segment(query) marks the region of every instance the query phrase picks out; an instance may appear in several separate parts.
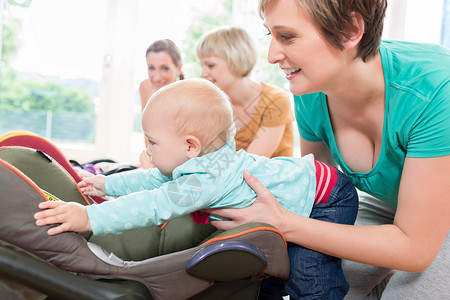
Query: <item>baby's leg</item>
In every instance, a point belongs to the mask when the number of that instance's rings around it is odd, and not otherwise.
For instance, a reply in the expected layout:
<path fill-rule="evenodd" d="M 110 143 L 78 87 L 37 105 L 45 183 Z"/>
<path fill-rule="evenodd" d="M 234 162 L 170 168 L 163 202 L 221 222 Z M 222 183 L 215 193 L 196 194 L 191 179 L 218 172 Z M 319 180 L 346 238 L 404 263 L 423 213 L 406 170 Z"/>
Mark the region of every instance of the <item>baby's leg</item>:
<path fill-rule="evenodd" d="M 327 255 L 293 244 L 288 249 L 291 266 L 290 277 L 285 286 L 286 292 L 294 299 L 342 299 L 346 294 L 349 288 L 349 285 L 344 275 L 341 264 L 341 259 Z M 355 188 L 349 179 L 338 171 L 338 178 L 336 183 L 331 192 L 327 202 L 315 205 L 310 215 L 310 218 L 336 223 L 345 224 L 353 224 L 356 218 L 358 206 L 358 199 Z"/>
<path fill-rule="evenodd" d="M 291 266 L 289 279 L 285 284 L 286 293 L 290 295 L 290 299 L 309 299 L 338 300 L 343 298 L 347 292 L 349 286 L 342 271 L 340 258 L 330 256 L 293 244 L 289 245 L 288 252 Z"/>

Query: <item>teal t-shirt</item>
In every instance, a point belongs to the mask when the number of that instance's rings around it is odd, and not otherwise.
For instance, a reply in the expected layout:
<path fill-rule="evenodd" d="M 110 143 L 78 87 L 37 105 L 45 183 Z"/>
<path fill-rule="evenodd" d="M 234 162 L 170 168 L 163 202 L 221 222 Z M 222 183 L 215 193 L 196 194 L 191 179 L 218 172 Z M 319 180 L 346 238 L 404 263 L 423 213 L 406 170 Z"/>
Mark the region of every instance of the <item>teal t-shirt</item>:
<path fill-rule="evenodd" d="M 396 207 L 399 187 L 405 157 L 436 157 L 450 154 L 450 50 L 441 46 L 429 44 L 419 44 L 395 41 L 383 41 L 380 47 L 381 58 L 385 80 L 385 111 L 381 152 L 377 162 L 373 169 L 366 173 L 352 172 L 346 165 L 339 152 L 332 129 L 327 108 L 326 95 L 322 93 L 317 93 L 300 96 L 294 96 L 296 118 L 301 136 L 308 141 L 323 141 L 329 148 L 335 161 L 339 164 L 344 173 L 350 177 L 357 188 L 366 192 Z"/>

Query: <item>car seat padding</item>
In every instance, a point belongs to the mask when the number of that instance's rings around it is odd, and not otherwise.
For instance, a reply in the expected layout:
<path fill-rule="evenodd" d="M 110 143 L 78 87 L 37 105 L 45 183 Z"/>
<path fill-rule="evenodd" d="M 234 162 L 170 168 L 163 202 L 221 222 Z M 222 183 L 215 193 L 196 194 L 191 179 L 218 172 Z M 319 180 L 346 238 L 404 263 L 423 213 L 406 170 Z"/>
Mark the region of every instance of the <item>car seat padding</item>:
<path fill-rule="evenodd" d="M 59 289 L 66 284 L 57 277 L 61 270 L 68 276 L 72 272 L 91 279 L 137 281 L 144 285 L 155 299 L 177 299 L 198 298 L 200 294 L 207 298 L 223 288 L 223 295 L 230 295 L 238 291 L 254 294 L 259 285 L 258 280 L 267 275 L 287 278 L 289 270 L 289 263 L 284 239 L 280 238 L 280 232 L 266 224 L 247 224 L 225 232 L 216 231 L 212 232 L 210 227 L 204 225 L 205 231 L 195 237 L 195 243 L 173 253 L 158 253 L 158 256 L 137 261 L 126 260 L 122 257 L 118 260 L 100 259 L 90 248 L 87 241 L 92 242 L 93 236 L 84 237 L 74 232 L 67 232 L 53 236 L 47 235 L 47 230 L 53 225 L 37 226 L 33 216 L 39 209 L 37 204 L 47 199 L 35 180 L 45 185 L 44 178 L 54 178 L 53 185 L 77 185 L 72 181 L 57 173 L 62 173 L 61 167 L 32 149 L 11 147 L 12 148 L 0 148 L 0 191 L 2 195 L 0 202 L 0 245 L 2 249 L 0 260 L 11 254 L 5 245 L 14 245 L 17 249 L 12 252 L 17 257 L 25 253 L 34 263 L 43 262 L 51 267 L 56 266 L 58 271 L 51 269 L 42 273 L 40 269 L 34 269 L 32 264 L 28 267 L 18 260 L 0 262 L 0 272 L 5 272 L 5 266 L 10 262 L 14 268 L 21 269 L 19 273 L 32 275 L 33 279 L 39 281 L 45 277 L 47 282 L 58 281 Z M 210 259 L 196 263 L 198 269 L 207 271 L 188 273 L 185 265 L 197 253 L 208 252 L 207 248 L 212 250 L 217 243 L 228 244 L 229 240 L 241 243 L 248 243 L 258 248 L 262 255 L 256 251 L 245 252 L 234 249 L 236 255 L 228 257 L 233 252 L 223 253 L 211 251 Z M 177 248 L 176 237 L 170 247 L 160 241 L 162 237 L 173 238 L 171 232 L 179 232 L 187 226 L 180 226 L 187 220 L 194 224 L 187 216 L 169 222 L 164 228 L 152 227 L 144 229 L 160 231 L 153 242 L 148 240 L 149 245 L 141 245 L 129 237 L 126 243 L 129 248 L 155 246 L 159 250 L 172 250 Z M 223 260 L 243 265 L 242 260 L 251 260 L 257 262 L 242 274 L 234 274 L 235 269 L 222 267 Z M 52 194 L 63 195 L 65 191 L 52 190 L 52 185 L 47 183 L 46 187 Z M 32 179 L 10 163 L 18 164 L 22 170 L 31 174 Z M 112 240 L 121 240 L 122 236 L 108 236 Z M 217 271 L 209 273 L 213 278 L 208 278 L 208 269 Z M 260 260 L 264 261 L 263 256 L 269 263 L 265 266 Z M 75 188 L 71 193 L 80 194 L 79 190 Z M 41 173 L 33 171 L 35 167 L 40 168 Z M 74 292 L 77 297 L 85 291 Z M 244 275 L 253 277 L 239 280 Z M 98 286 L 94 284 L 86 284 L 87 287 Z M 68 195 L 69 199 L 75 199 L 73 195 Z M 60 291 L 49 291 L 54 295 Z M 85 201 L 81 197 L 75 201 Z M 224 272 L 218 277 L 216 272 Z M 214 285 L 214 290 L 208 289 Z M 232 287 L 224 282 L 229 282 Z M 197 227 L 191 228 L 195 231 Z M 143 231 L 142 236 L 147 233 Z"/>

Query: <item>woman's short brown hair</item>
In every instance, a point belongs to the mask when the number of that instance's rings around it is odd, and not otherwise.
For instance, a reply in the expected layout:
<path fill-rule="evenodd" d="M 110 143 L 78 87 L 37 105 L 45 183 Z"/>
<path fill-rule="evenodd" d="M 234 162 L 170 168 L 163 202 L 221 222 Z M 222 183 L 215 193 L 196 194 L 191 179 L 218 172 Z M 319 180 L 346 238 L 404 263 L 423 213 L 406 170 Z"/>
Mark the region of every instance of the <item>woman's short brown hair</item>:
<path fill-rule="evenodd" d="M 383 23 L 387 6 L 387 0 L 297 0 L 298 4 L 303 8 L 312 19 L 322 36 L 333 46 L 339 49 L 344 49 L 343 41 L 351 36 L 354 28 L 353 22 L 353 13 L 359 14 L 364 21 L 365 31 L 358 46 L 358 51 L 356 57 L 360 57 L 365 61 L 369 58 L 377 53 L 380 45 L 383 28 Z M 260 0 L 259 5 L 259 12 L 262 19 L 266 12 L 266 6 L 275 0 Z M 278 0 L 280 5 L 283 2 Z"/>

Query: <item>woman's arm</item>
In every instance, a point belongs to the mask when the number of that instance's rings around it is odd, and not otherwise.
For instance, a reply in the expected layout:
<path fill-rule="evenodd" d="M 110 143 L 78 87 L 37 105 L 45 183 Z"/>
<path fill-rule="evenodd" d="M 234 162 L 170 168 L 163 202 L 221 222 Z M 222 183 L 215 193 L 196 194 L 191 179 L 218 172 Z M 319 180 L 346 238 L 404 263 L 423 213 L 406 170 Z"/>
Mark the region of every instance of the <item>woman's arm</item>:
<path fill-rule="evenodd" d="M 440 249 L 448 233 L 450 226 L 450 204 L 448 190 L 450 186 L 449 176 L 450 172 L 450 156 L 434 158 L 406 158 L 400 189 L 398 206 L 393 225 L 365 226 L 358 226 L 340 225 L 309 219 L 302 220 L 291 213 L 286 215 L 286 220 L 280 229 L 285 235 L 288 240 L 318 251 L 335 256 L 368 264 L 413 272 L 420 272 L 427 268 L 433 261 Z"/>
<path fill-rule="evenodd" d="M 275 152 L 281 141 L 283 137 L 286 125 L 279 125 L 281 126 L 269 127 L 260 127 L 256 134 L 254 139 L 250 144 L 246 150 L 247 152 L 263 156 L 270 157 Z"/>
<path fill-rule="evenodd" d="M 151 85 L 149 79 L 144 79 L 140 84 L 139 89 L 141 101 L 141 109 L 143 110 L 152 94 L 152 90 Z"/>
<path fill-rule="evenodd" d="M 153 93 L 149 79 L 144 79 L 140 84 L 139 88 L 141 103 L 141 111 L 143 111 L 150 98 Z M 140 167 L 145 170 L 156 167 L 151 161 L 149 157 L 146 155 L 145 150 L 141 153 L 140 158 Z M 147 144 L 148 144 L 147 138 L 144 138 L 145 145 L 145 149 L 147 148 Z"/>
<path fill-rule="evenodd" d="M 336 224 L 302 217 L 288 211 L 284 217 L 279 228 L 287 240 L 317 251 L 334 256 L 367 264 L 413 272 L 419 272 L 425 270 L 432 262 L 441 248 L 450 228 L 450 197 L 448 192 L 450 188 L 450 156 L 431 158 L 406 158 L 399 193 L 398 207 L 393 225 L 361 226 Z M 220 229 L 225 229 L 248 222 L 265 222 L 277 227 L 281 219 L 283 209 L 270 192 L 257 181 L 254 177 L 247 175 L 245 180 L 258 193 L 258 198 L 252 206 L 242 209 L 214 210 L 214 214 L 234 219 L 229 225 L 226 221 L 216 221 L 212 223 Z"/>

